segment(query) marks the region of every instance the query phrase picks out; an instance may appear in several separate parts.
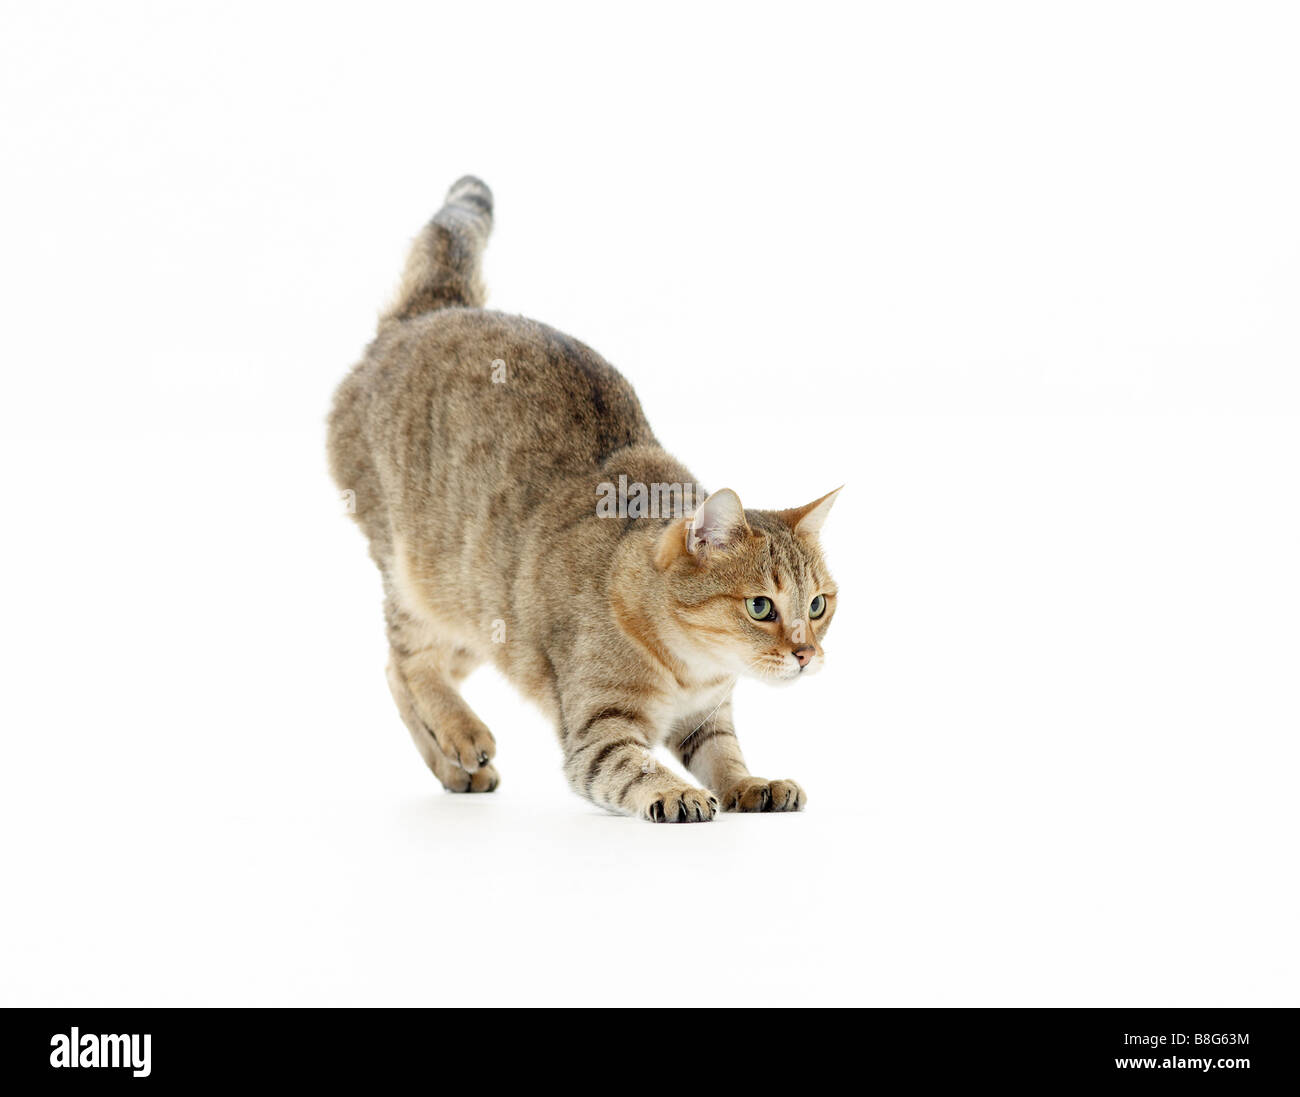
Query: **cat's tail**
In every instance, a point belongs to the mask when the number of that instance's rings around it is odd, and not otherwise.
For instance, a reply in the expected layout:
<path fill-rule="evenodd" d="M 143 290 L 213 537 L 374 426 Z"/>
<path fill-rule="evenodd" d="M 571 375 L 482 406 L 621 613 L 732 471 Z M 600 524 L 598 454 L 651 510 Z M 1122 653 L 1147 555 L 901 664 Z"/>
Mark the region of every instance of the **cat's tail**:
<path fill-rule="evenodd" d="M 465 176 L 452 185 L 442 207 L 413 242 L 396 299 L 381 316 L 380 325 L 405 320 L 432 310 L 457 306 L 482 307 L 486 296 L 480 273 L 480 258 L 491 230 L 493 199 L 487 184 L 472 176 Z"/>

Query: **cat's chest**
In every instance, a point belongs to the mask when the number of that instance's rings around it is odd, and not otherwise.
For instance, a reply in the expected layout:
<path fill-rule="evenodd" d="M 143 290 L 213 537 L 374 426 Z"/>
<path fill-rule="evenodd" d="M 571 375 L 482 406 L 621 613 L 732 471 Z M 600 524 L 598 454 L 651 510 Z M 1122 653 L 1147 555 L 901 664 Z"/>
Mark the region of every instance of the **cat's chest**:
<path fill-rule="evenodd" d="M 736 680 L 733 676 L 675 690 L 667 700 L 665 718 L 668 725 L 677 726 L 687 723 L 701 724 L 729 699 Z"/>

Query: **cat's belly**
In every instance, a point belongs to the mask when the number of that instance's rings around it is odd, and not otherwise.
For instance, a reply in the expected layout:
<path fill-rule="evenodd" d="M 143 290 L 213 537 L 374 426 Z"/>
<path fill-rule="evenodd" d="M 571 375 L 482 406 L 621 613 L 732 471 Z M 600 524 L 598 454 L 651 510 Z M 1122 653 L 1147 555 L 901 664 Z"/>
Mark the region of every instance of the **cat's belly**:
<path fill-rule="evenodd" d="M 402 609 L 413 619 L 412 627 L 428 646 L 465 649 L 482 659 L 488 657 L 492 639 L 492 617 L 483 623 L 468 618 L 462 605 L 458 605 L 450 593 L 458 588 L 458 584 L 440 583 L 424 569 L 400 535 L 394 542 L 394 556 L 391 579 L 393 593 Z"/>

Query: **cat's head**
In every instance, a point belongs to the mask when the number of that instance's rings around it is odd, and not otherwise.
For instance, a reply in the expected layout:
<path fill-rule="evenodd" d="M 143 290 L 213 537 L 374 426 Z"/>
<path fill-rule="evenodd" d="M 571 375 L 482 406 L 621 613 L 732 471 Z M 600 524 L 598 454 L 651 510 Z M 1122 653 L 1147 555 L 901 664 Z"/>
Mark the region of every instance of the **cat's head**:
<path fill-rule="evenodd" d="M 691 516 L 673 523 L 658 542 L 655 564 L 666 577 L 672 615 L 681 640 L 690 648 L 693 660 L 706 660 L 723 673 L 746 674 L 772 682 L 790 682 L 820 671 L 824 660 L 822 641 L 836 608 L 837 589 L 822 556 L 817 536 L 840 488 L 802 507 L 779 511 L 745 510 L 734 491 L 723 489 L 712 493 Z"/>

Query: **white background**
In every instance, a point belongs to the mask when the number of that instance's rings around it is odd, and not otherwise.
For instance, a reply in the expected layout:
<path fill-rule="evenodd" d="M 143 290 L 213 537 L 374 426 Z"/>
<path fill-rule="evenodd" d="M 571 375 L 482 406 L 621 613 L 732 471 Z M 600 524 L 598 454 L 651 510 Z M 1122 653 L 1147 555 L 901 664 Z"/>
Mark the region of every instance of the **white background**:
<path fill-rule="evenodd" d="M 6 4 L 0 29 L 0 351 L 4 381 L 0 1000 L 7 1004 L 472 1004 L 1296 1005 L 1299 540 L 1300 28 L 1287 4 L 521 6 L 458 4 Z M 802 781 L 811 801 L 801 816 L 724 817 L 710 826 L 660 827 L 602 814 L 567 791 L 552 730 L 491 670 L 472 678 L 467 695 L 497 735 L 503 784 L 493 797 L 444 794 L 412 748 L 385 686 L 379 579 L 325 472 L 323 422 L 332 388 L 358 358 L 397 279 L 408 241 L 461 173 L 479 173 L 496 191 L 497 225 L 485 264 L 493 306 L 543 319 L 593 345 L 633 379 L 659 435 L 709 486 L 731 485 L 750 506 L 794 506 L 847 482 L 824 539 L 843 594 L 823 676 L 785 691 L 743 682 L 736 710 L 754 771 Z"/>

